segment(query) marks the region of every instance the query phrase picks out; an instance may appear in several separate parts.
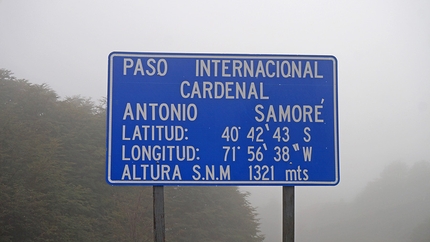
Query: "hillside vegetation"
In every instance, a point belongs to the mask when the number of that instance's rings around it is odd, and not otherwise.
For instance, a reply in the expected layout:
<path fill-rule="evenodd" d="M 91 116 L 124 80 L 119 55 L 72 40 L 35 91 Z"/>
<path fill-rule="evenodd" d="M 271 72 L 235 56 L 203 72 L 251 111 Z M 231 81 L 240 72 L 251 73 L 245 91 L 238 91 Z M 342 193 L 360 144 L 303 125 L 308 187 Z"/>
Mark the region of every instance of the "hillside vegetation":
<path fill-rule="evenodd" d="M 24 80 L 16 79 L 9 70 L 0 69 L 0 241 L 153 241 L 152 228 L 152 187 L 110 187 L 105 181 L 105 149 L 106 117 L 104 105 L 97 105 L 89 99 L 78 97 L 59 99 L 56 93 L 46 85 L 36 85 Z M 247 201 L 248 194 L 239 191 L 237 187 L 165 187 L 166 241 L 262 241 L 263 237 L 259 232 L 259 225 L 254 208 Z"/>

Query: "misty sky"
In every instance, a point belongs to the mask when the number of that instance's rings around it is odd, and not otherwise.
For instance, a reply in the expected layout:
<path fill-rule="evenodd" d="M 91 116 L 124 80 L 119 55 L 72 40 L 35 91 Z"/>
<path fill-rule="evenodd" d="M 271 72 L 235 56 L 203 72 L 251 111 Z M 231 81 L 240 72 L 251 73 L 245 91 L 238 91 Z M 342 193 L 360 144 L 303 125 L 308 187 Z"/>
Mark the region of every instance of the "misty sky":
<path fill-rule="evenodd" d="M 333 55 L 338 58 L 339 78 L 339 112 L 341 181 L 337 187 L 305 187 L 296 189 L 297 206 L 306 206 L 319 201 L 351 200 L 369 181 L 376 179 L 387 164 L 394 161 L 413 162 L 430 159 L 430 0 L 390 1 L 367 0 L 361 1 L 152 1 L 83 1 L 79 0 L 47 1 L 0 0 L 0 68 L 11 70 L 16 77 L 26 79 L 33 83 L 46 83 L 62 97 L 80 95 L 97 100 L 107 95 L 107 55 L 113 51 L 203 53 L 294 54 Z M 279 188 L 257 189 L 267 199 L 281 195 Z M 265 202 L 255 200 L 255 204 L 259 205 Z"/>

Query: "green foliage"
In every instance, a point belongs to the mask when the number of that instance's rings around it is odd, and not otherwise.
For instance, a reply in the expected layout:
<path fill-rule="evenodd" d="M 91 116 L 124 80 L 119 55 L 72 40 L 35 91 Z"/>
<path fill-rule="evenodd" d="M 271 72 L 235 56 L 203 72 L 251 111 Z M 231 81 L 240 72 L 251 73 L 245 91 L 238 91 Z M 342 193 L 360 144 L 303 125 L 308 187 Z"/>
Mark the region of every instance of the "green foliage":
<path fill-rule="evenodd" d="M 46 85 L 37 85 L 13 77 L 10 71 L 0 68 L 0 241 L 153 241 L 152 230 L 152 187 L 110 187 L 105 182 L 105 109 L 103 104 L 97 105 L 90 100 L 78 96 L 59 100 L 55 92 Z M 235 187 L 169 187 L 165 189 L 167 241 L 262 241 L 263 237 L 259 233 L 255 211 L 246 200 L 247 194 L 242 193 Z"/>
<path fill-rule="evenodd" d="M 246 200 L 248 193 L 241 193 L 237 187 L 168 187 L 166 190 L 167 197 L 166 202 L 166 227 L 168 231 L 166 237 L 167 241 L 205 241 L 209 242 L 222 241 L 250 241 L 262 241 L 262 237 L 258 235 L 258 224 L 255 220 L 256 215 L 254 210 Z"/>

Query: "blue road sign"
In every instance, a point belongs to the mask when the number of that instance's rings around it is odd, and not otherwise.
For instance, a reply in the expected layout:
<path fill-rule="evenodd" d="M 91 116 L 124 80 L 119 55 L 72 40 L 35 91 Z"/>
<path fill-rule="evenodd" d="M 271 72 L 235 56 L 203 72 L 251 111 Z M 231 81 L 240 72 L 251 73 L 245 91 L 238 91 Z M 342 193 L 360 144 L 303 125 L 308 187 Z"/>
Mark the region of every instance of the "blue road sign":
<path fill-rule="evenodd" d="M 107 119 L 107 147 L 106 180 L 111 185 L 329 185 L 336 185 L 339 181 L 338 113 L 337 80 L 337 59 L 333 56 L 287 55 L 206 54 L 152 53 L 113 52 L 109 55 Z"/>

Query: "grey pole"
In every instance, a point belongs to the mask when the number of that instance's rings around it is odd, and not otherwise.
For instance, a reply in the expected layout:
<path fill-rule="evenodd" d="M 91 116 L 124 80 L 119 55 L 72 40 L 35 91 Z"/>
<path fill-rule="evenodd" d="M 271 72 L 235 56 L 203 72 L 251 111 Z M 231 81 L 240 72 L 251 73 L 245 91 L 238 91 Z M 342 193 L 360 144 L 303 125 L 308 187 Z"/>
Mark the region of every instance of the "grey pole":
<path fill-rule="evenodd" d="M 154 242 L 165 242 L 165 233 L 164 202 L 164 187 L 162 186 L 153 186 L 153 209 L 154 231 Z"/>
<path fill-rule="evenodd" d="M 283 222 L 283 242 L 294 242 L 295 236 L 294 231 L 295 233 L 295 215 L 294 217 L 295 209 L 295 193 L 294 186 L 283 186 Z"/>

